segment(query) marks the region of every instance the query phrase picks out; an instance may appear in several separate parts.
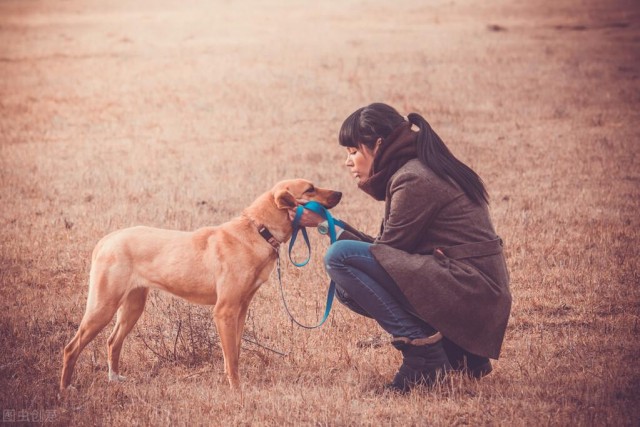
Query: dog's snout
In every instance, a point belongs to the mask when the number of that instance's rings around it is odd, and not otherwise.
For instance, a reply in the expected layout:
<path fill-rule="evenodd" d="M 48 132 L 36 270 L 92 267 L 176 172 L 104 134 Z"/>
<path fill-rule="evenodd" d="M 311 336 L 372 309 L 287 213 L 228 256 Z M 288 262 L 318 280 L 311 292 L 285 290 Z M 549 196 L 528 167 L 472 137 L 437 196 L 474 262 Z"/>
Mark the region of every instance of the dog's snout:
<path fill-rule="evenodd" d="M 337 191 L 336 191 L 332 193 L 328 200 L 328 201 L 332 207 L 336 205 L 340 202 L 342 195 L 342 193 Z"/>

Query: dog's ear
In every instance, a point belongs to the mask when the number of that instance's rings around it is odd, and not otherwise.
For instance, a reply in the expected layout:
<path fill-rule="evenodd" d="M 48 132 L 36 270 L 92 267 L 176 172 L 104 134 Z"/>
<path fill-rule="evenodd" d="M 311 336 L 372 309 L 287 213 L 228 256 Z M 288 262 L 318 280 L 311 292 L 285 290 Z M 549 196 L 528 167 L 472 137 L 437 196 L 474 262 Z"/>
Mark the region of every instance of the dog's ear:
<path fill-rule="evenodd" d="M 280 209 L 287 209 L 296 208 L 297 204 L 296 200 L 292 193 L 287 190 L 279 190 L 274 194 L 276 206 Z"/>

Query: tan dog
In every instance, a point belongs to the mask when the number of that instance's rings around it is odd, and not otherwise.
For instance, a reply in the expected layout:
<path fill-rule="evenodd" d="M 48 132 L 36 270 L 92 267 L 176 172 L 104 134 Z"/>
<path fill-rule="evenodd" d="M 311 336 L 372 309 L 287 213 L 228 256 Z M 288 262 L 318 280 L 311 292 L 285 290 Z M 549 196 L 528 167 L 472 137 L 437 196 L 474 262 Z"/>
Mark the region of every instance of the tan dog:
<path fill-rule="evenodd" d="M 238 217 L 217 227 L 205 227 L 192 232 L 168 230 L 140 226 L 119 230 L 101 239 L 93 251 L 86 311 L 76 334 L 65 348 L 60 387 L 63 391 L 69 386 L 75 364 L 81 351 L 111 320 L 117 311 L 116 325 L 108 340 L 109 380 L 123 380 L 119 373 L 119 358 L 123 341 L 142 314 L 150 288 L 162 289 L 196 304 L 215 305 L 213 313 L 223 349 L 225 371 L 232 388 L 239 388 L 238 361 L 242 334 L 249 304 L 256 291 L 269 277 L 275 265 L 278 245 L 290 239 L 293 232 L 288 210 L 308 201 L 316 201 L 328 208 L 333 208 L 340 200 L 342 193 L 315 187 L 310 181 L 295 179 L 280 182 L 261 196 Z"/>

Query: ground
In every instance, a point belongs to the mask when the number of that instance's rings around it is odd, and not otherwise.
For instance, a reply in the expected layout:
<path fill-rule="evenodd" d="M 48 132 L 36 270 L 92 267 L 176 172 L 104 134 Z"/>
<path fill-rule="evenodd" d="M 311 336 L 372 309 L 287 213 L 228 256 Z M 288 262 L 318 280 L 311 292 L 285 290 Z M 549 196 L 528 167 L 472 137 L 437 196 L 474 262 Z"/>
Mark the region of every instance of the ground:
<path fill-rule="evenodd" d="M 640 6 L 634 0 L 485 0 L 384 2 L 376 0 L 301 2 L 291 0 L 189 1 L 0 1 L 0 405 L 4 421 L 49 422 L 58 424 L 299 425 L 441 425 L 466 424 L 637 425 L 640 420 L 639 324 L 640 132 Z M 455 376 L 437 390 L 419 390 L 404 398 L 380 392 L 401 361 L 389 345 L 368 345 L 387 339 L 377 325 L 337 305 L 325 327 L 312 332 L 297 328 L 283 312 L 275 273 L 253 301 L 241 358 L 242 395 L 230 392 L 222 370 L 222 358 L 209 308 L 193 306 L 153 292 L 142 319 L 125 343 L 122 364 L 127 381 L 115 384 L 107 382 L 105 330 L 81 355 L 73 381 L 77 390 L 62 395 L 57 391 L 64 344 L 74 335 L 84 310 L 91 250 L 101 236 L 116 229 L 137 224 L 188 230 L 229 220 L 277 180 L 299 176 L 345 193 L 335 215 L 374 235 L 383 207 L 359 191 L 343 166 L 346 153 L 336 144 L 340 123 L 355 109 L 378 100 L 395 106 L 402 114 L 422 113 L 455 154 L 481 174 L 490 193 L 492 219 L 505 244 L 514 302 L 503 351 L 491 375 L 478 382 Z M 282 256 L 285 293 L 292 311 L 309 324 L 320 317 L 327 280 L 319 260 L 327 243 L 313 233 L 314 258 L 309 268 L 297 270 Z"/>

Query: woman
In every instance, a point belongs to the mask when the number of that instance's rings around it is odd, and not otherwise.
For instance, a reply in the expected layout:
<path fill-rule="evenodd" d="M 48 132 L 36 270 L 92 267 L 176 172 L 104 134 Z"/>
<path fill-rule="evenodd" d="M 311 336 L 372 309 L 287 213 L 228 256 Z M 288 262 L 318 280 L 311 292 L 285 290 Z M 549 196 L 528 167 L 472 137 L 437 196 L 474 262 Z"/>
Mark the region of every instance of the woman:
<path fill-rule="evenodd" d="M 392 337 L 392 345 L 403 353 L 403 362 L 389 388 L 406 393 L 416 384 L 431 384 L 450 370 L 464 370 L 473 377 L 480 378 L 492 370 L 489 358 L 498 359 L 510 311 L 511 299 L 508 274 L 502 250 L 502 242 L 495 232 L 490 219 L 487 194 L 481 179 L 475 172 L 454 157 L 423 117 L 411 113 L 406 121 L 395 109 L 385 104 L 375 103 L 356 111 L 345 120 L 339 133 L 339 143 L 347 149 L 346 165 L 357 181 L 359 188 L 377 200 L 385 202 L 385 215 L 379 235 L 375 239 L 353 229 L 340 230 L 339 240 L 330 247 L 325 257 L 326 271 L 336 284 L 336 295 L 341 302 L 355 312 L 375 319 Z M 302 226 L 317 226 L 322 219 L 307 210 L 302 219 Z"/>

